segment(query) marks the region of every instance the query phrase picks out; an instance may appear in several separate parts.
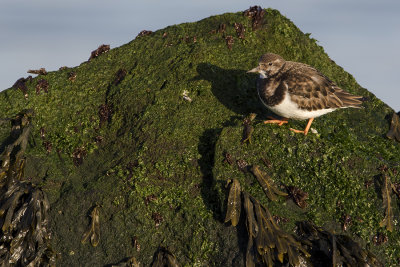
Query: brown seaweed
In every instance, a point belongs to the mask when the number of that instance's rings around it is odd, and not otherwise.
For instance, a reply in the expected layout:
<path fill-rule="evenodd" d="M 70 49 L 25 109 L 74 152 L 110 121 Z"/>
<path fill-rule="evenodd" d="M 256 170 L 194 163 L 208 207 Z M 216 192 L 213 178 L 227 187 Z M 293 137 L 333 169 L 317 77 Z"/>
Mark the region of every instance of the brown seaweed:
<path fill-rule="evenodd" d="M 273 215 L 273 218 L 277 224 L 283 223 L 287 223 L 289 220 L 288 218 L 275 215 Z"/>
<path fill-rule="evenodd" d="M 104 124 L 106 122 L 110 122 L 112 114 L 112 108 L 110 105 L 106 104 L 102 104 L 99 108 L 99 110 L 98 112 L 100 121 L 99 122 L 99 127 L 101 128 Z"/>
<path fill-rule="evenodd" d="M 272 168 L 272 165 L 271 161 L 263 157 L 261 159 L 264 164 L 267 168 Z"/>
<path fill-rule="evenodd" d="M 83 147 L 79 147 L 75 149 L 72 154 L 73 162 L 76 167 L 80 166 L 83 162 L 84 157 L 87 155 L 87 152 L 85 148 Z"/>
<path fill-rule="evenodd" d="M 237 179 L 233 179 L 231 183 L 230 188 L 227 204 L 227 209 L 226 216 L 224 222 L 226 223 L 230 221 L 231 221 L 232 225 L 232 226 L 236 226 L 238 224 L 240 216 L 241 210 L 241 189 L 239 181 Z"/>
<path fill-rule="evenodd" d="M 100 238 L 100 227 L 99 210 L 99 206 L 96 205 L 91 212 L 91 221 L 89 229 L 84 233 L 82 237 L 81 242 L 83 244 L 87 243 L 90 238 L 90 241 L 93 247 L 95 247 L 99 244 Z"/>
<path fill-rule="evenodd" d="M 391 184 L 390 179 L 387 175 L 384 175 L 383 178 L 382 190 L 382 194 L 383 206 L 385 210 L 385 217 L 380 223 L 380 227 L 385 227 L 386 225 L 386 229 L 391 232 L 393 231 L 393 214 L 391 206 L 391 192 L 392 188 Z"/>
<path fill-rule="evenodd" d="M 32 110 L 25 110 L 11 120 L 11 126 L 10 143 L 5 148 L 1 156 L 0 179 L 0 266 L 55 266 L 55 253 L 50 247 L 50 243 L 51 235 L 49 229 L 49 221 L 48 214 L 49 208 L 49 203 L 45 194 L 42 190 L 31 183 L 23 180 L 25 164 L 24 153 L 26 148 L 31 127 L 31 120 L 34 114 Z"/>
<path fill-rule="evenodd" d="M 138 37 L 146 36 L 152 34 L 153 32 L 148 30 L 144 30 L 140 32 L 137 36 Z"/>
<path fill-rule="evenodd" d="M 113 80 L 113 85 L 118 85 L 125 77 L 127 73 L 128 72 L 124 69 L 119 69 L 116 74 L 116 77 L 114 81 Z"/>
<path fill-rule="evenodd" d="M 108 52 L 110 49 L 110 45 L 106 45 L 104 44 L 102 45 L 101 45 L 95 50 L 91 52 L 91 55 L 88 60 L 89 61 L 95 58 L 104 53 Z"/>
<path fill-rule="evenodd" d="M 391 186 L 393 191 L 399 199 L 400 197 L 400 183 L 393 182 Z"/>
<path fill-rule="evenodd" d="M 342 227 L 343 231 L 347 231 L 351 225 L 352 223 L 352 219 L 350 215 L 347 214 L 343 216 L 342 221 L 343 221 L 342 223 Z"/>
<path fill-rule="evenodd" d="M 50 141 L 46 140 L 47 141 L 43 141 L 43 143 L 42 143 L 45 149 L 48 154 L 52 151 L 52 143 Z"/>
<path fill-rule="evenodd" d="M 306 201 L 308 198 L 308 193 L 303 191 L 299 188 L 294 186 L 287 186 L 286 188 L 288 192 L 289 197 L 293 199 L 293 200 L 299 207 L 303 209 L 307 206 L 307 202 Z"/>
<path fill-rule="evenodd" d="M 367 250 L 362 248 L 359 243 L 350 238 L 349 236 L 336 234 L 319 227 L 307 221 L 297 223 L 297 230 L 298 238 L 311 255 L 310 260 L 313 266 L 383 266 L 372 253 Z"/>
<path fill-rule="evenodd" d="M 288 194 L 279 190 L 274 183 L 271 178 L 256 165 L 253 165 L 250 170 L 256 178 L 261 186 L 264 192 L 269 199 L 275 201 L 279 198 L 276 196 L 287 196 Z"/>
<path fill-rule="evenodd" d="M 226 24 L 222 23 L 218 26 L 217 32 L 220 33 L 225 33 L 226 29 Z"/>
<path fill-rule="evenodd" d="M 383 233 L 382 232 L 378 232 L 373 238 L 372 240 L 374 244 L 374 245 L 378 246 L 384 244 L 388 241 L 388 237 Z"/>
<path fill-rule="evenodd" d="M 157 212 L 153 212 L 152 215 L 152 217 L 153 221 L 154 219 L 155 227 L 159 227 L 164 220 L 162 215 L 161 214 Z"/>
<path fill-rule="evenodd" d="M 252 29 L 255 30 L 261 27 L 262 23 L 262 20 L 265 14 L 265 10 L 264 10 L 259 6 L 253 6 L 243 12 L 243 15 L 249 17 L 252 21 Z"/>
<path fill-rule="evenodd" d="M 400 142 L 400 120 L 399 116 L 395 113 L 394 112 L 391 121 L 390 129 L 388 133 L 386 135 L 389 139 L 393 139 L 399 142 Z"/>
<path fill-rule="evenodd" d="M 22 156 L 24 153 L 28 142 L 28 138 L 31 128 L 30 121 L 34 114 L 32 110 L 25 110 L 19 114 L 11 120 L 12 127 L 11 129 L 10 138 L 13 140 L 12 143 L 6 146 L 1 156 L 1 163 L 0 167 L 1 173 L 7 173 L 13 165 L 18 166 L 22 163 L 23 158 Z M 11 180 L 13 177 L 10 177 Z"/>
<path fill-rule="evenodd" d="M 236 161 L 238 167 L 240 171 L 245 172 L 249 171 L 248 170 L 248 166 L 249 166 L 247 162 L 245 160 L 241 159 L 240 159 Z"/>
<path fill-rule="evenodd" d="M 299 265 L 302 253 L 305 257 L 309 257 L 308 252 L 302 247 L 300 242 L 296 241 L 293 236 L 281 230 L 268 210 L 268 209 L 261 205 L 259 201 L 252 197 L 247 192 L 243 192 L 245 212 L 246 212 L 246 223 L 249 239 L 246 254 L 246 266 L 256 266 L 256 264 L 263 264 L 267 266 L 274 266 L 277 262 L 284 263 L 286 260 L 290 265 L 295 266 Z"/>
<path fill-rule="evenodd" d="M 232 155 L 227 152 L 225 152 L 225 157 L 224 161 L 230 165 L 234 164 L 233 163 L 233 160 Z"/>
<path fill-rule="evenodd" d="M 47 75 L 47 72 L 45 68 L 41 68 L 37 70 L 28 70 L 27 73 L 34 74 L 43 75 Z"/>
<path fill-rule="evenodd" d="M 253 120 L 255 119 L 256 115 L 255 113 L 251 113 L 244 119 L 243 123 L 244 129 L 243 128 L 243 133 L 242 144 L 246 142 L 251 143 L 251 138 L 253 131 L 254 133 L 254 128 L 252 125 Z"/>
<path fill-rule="evenodd" d="M 226 36 L 225 38 L 226 44 L 229 50 L 232 50 L 232 46 L 234 42 L 234 41 L 233 37 L 229 35 L 230 36 Z"/>
<path fill-rule="evenodd" d="M 69 73 L 68 74 L 68 80 L 71 80 L 69 81 L 74 82 L 75 81 L 77 76 L 76 72 L 71 72 Z"/>
<path fill-rule="evenodd" d="M 258 227 L 254 214 L 254 206 L 252 202 L 250 200 L 249 196 L 245 191 L 243 195 L 244 197 L 244 207 L 246 214 L 246 225 L 248 233 L 248 237 L 249 237 L 247 246 L 246 255 L 246 267 L 251 267 L 255 266 L 255 262 L 257 258 L 256 252 L 257 252 L 254 246 L 254 239 L 258 234 Z"/>
<path fill-rule="evenodd" d="M 96 144 L 100 144 L 104 141 L 104 137 L 100 136 L 97 136 L 93 138 L 94 142 L 96 142 Z"/>
<path fill-rule="evenodd" d="M 153 194 L 146 196 L 145 200 L 144 202 L 146 206 L 151 202 L 152 202 L 157 200 L 157 196 L 156 196 Z"/>
<path fill-rule="evenodd" d="M 138 253 L 141 249 L 141 248 L 140 244 L 138 240 L 138 237 L 136 236 L 135 235 L 132 239 L 133 246 L 136 250 Z"/>
<path fill-rule="evenodd" d="M 49 85 L 48 81 L 44 79 L 40 79 L 39 81 L 38 79 L 38 82 L 36 86 L 36 94 L 40 94 L 41 89 L 42 90 L 46 93 L 48 93 L 48 89 Z"/>
<path fill-rule="evenodd" d="M 179 266 L 178 262 L 176 258 L 167 248 L 163 247 L 159 247 L 154 257 L 153 262 L 151 266 L 154 267 L 166 267 L 164 266 L 173 267 L 177 267 Z"/>
<path fill-rule="evenodd" d="M 234 27 L 238 38 L 240 39 L 244 39 L 245 38 L 244 34 L 245 30 L 244 26 L 240 23 L 234 23 Z"/>
<path fill-rule="evenodd" d="M 26 99 L 28 96 L 28 87 L 26 86 L 26 82 L 31 82 L 32 80 L 32 76 L 28 76 L 27 78 L 21 78 L 16 81 L 12 87 L 16 89 L 20 89 Z"/>

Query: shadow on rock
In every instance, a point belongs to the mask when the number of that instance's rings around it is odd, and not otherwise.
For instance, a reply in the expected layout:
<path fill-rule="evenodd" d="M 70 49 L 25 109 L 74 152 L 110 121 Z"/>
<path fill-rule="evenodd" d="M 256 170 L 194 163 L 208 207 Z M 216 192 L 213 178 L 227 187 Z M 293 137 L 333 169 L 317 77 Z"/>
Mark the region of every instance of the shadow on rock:
<path fill-rule="evenodd" d="M 215 191 L 213 175 L 214 158 L 215 152 L 215 145 L 222 130 L 221 127 L 217 129 L 210 129 L 206 130 L 200 138 L 198 148 L 201 157 L 199 161 L 200 168 L 203 176 L 203 182 L 201 188 L 201 193 L 205 203 L 209 209 L 213 212 L 214 216 L 217 220 L 222 221 L 223 219 L 222 214 L 220 214 L 219 208 L 220 204 L 218 202 L 218 193 Z"/>
<path fill-rule="evenodd" d="M 199 75 L 194 78 L 194 80 L 206 80 L 212 83 L 212 92 L 221 103 L 229 109 L 240 115 L 246 115 L 250 113 L 256 113 L 259 115 L 263 115 L 266 113 L 266 109 L 259 100 L 256 88 L 256 76 L 253 74 L 248 74 L 246 70 L 230 69 L 224 69 L 209 63 L 200 63 L 197 67 L 197 71 Z"/>

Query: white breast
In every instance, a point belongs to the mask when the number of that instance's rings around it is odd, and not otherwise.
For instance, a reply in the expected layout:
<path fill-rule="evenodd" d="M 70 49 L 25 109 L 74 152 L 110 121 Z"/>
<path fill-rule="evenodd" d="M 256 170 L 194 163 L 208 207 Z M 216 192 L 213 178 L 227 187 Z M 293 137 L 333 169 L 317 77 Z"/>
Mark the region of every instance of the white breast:
<path fill-rule="evenodd" d="M 290 99 L 290 97 L 286 91 L 283 101 L 281 103 L 274 106 L 269 106 L 264 103 L 269 109 L 278 115 L 283 117 L 288 118 L 299 120 L 304 120 L 306 119 L 318 117 L 322 115 L 326 114 L 335 110 L 334 108 L 323 109 L 319 110 L 307 111 L 309 110 L 300 109 L 297 104 Z"/>

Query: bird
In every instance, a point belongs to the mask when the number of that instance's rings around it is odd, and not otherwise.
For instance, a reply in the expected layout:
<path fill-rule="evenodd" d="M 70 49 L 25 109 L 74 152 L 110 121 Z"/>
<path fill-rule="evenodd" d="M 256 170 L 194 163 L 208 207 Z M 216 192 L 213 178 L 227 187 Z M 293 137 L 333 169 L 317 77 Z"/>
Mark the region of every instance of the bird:
<path fill-rule="evenodd" d="M 260 57 L 258 66 L 248 71 L 248 73 L 258 73 L 257 84 L 257 89 L 260 100 L 265 106 L 283 119 L 278 119 L 272 118 L 263 122 L 281 125 L 288 123 L 288 119 L 303 120 L 309 119 L 304 130 L 289 129 L 293 132 L 307 134 L 314 119 L 315 118 L 342 108 L 363 108 L 361 107 L 363 97 L 354 95 L 340 88 L 326 76 L 316 69 L 306 64 L 298 62 L 287 61 L 279 55 L 271 53 L 266 53 Z"/>

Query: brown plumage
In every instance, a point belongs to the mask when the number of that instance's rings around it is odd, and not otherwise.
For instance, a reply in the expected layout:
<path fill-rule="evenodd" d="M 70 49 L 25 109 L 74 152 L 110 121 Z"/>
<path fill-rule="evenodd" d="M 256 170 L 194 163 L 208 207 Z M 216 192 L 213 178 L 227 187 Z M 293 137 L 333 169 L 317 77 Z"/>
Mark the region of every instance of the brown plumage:
<path fill-rule="evenodd" d="M 349 93 L 338 87 L 333 81 L 311 66 L 298 62 L 286 61 L 277 54 L 268 53 L 261 56 L 258 67 L 248 71 L 259 73 L 260 75 L 257 81 L 257 88 L 261 101 L 270 109 L 275 113 L 285 118 L 291 118 L 300 120 L 305 119 L 310 119 L 304 131 L 292 130 L 296 132 L 300 132 L 307 134 L 313 118 L 320 116 L 333 111 L 339 108 L 345 108 L 349 107 L 360 108 L 362 103 L 361 96 L 356 96 Z M 287 122 L 287 119 L 281 120 L 266 121 L 265 123 L 279 123 L 280 125 Z"/>

